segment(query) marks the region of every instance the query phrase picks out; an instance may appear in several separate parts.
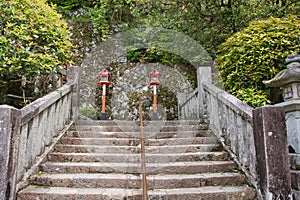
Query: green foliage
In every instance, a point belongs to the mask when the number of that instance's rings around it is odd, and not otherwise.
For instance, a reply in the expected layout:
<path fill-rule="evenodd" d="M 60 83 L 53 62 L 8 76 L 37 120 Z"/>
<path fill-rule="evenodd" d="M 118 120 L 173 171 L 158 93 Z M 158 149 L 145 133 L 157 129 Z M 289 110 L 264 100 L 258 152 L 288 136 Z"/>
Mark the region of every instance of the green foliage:
<path fill-rule="evenodd" d="M 104 40 L 106 36 L 115 31 L 115 28 L 123 23 L 127 23 L 131 21 L 132 17 L 132 16 L 129 10 L 129 6 L 130 0 L 122 0 L 124 1 L 116 0 L 99 0 L 97 4 L 92 8 L 88 8 L 91 14 L 91 19 L 93 23 L 95 32 L 98 33 L 102 34 Z"/>
<path fill-rule="evenodd" d="M 107 4 L 105 0 L 100 0 L 100 3 L 95 6 L 94 8 L 90 8 L 91 17 L 94 27 L 95 32 L 99 33 L 103 35 L 103 40 L 110 32 L 110 24 L 108 12 L 109 12 Z"/>
<path fill-rule="evenodd" d="M 82 107 L 79 108 L 79 113 L 82 115 L 95 120 L 100 119 L 100 112 L 98 110 L 91 107 L 86 107 L 88 108 Z"/>
<path fill-rule="evenodd" d="M 292 16 L 288 19 L 271 18 L 267 20 L 257 21 L 250 24 L 251 25 L 240 32 L 235 34 L 220 46 L 219 55 L 217 58 L 217 65 L 224 83 L 225 89 L 231 93 L 238 96 L 243 100 L 250 102 L 249 98 L 253 95 L 253 101 L 255 101 L 255 95 L 250 94 L 246 98 L 244 92 L 250 88 L 256 90 L 256 93 L 265 96 L 258 101 L 264 104 L 263 101 L 266 96 L 264 92 L 261 92 L 267 90 L 262 81 L 271 79 L 280 71 L 285 68 L 285 58 L 289 55 L 298 51 L 300 46 L 300 20 Z M 259 105 L 259 103 L 255 103 L 255 105 Z M 265 103 L 269 103 L 267 100 Z"/>
<path fill-rule="evenodd" d="M 139 49 L 127 52 L 127 57 L 130 62 L 140 62 L 138 61 L 153 63 L 160 63 L 166 65 L 171 66 L 175 64 L 182 63 L 187 63 L 187 61 L 186 61 L 179 56 L 176 55 L 166 51 L 155 49 L 157 48 L 151 48 L 151 47 L 147 49 Z"/>
<path fill-rule="evenodd" d="M 13 77 L 24 75 L 32 77 L 38 73 L 48 73 L 68 59 L 70 53 L 69 49 L 71 44 L 68 38 L 67 24 L 58 19 L 61 17 L 42 1 L 36 0 L 33 2 L 28 0 L 26 1 L 6 1 L 2 4 L 1 9 L 2 10 L 1 17 L 3 32 L 0 38 L 1 52 L 0 77 L 4 77 L 15 78 Z"/>
<path fill-rule="evenodd" d="M 243 100 L 242 101 L 250 106 L 255 108 L 256 107 L 263 106 L 267 104 L 270 104 L 271 102 L 268 98 L 267 99 L 268 95 L 265 91 L 254 89 L 256 88 L 247 88 L 243 89 L 240 89 L 235 92 L 235 96 L 239 99 Z"/>
<path fill-rule="evenodd" d="M 143 0 L 136 0 L 134 6 L 130 6 L 131 11 L 136 20 L 134 25 L 139 24 L 146 24 L 150 27 L 154 27 L 161 26 L 168 29 L 176 30 L 190 36 L 201 44 L 210 54 L 214 59 L 219 45 L 234 33 L 239 31 L 248 26 L 251 21 L 261 19 L 267 18 L 271 16 L 280 17 L 290 14 L 299 14 L 300 8 L 300 4 L 298 0 L 274 1 L 272 3 L 268 0 L 241 0 L 229 1 L 219 0 L 221 1 L 211 0 L 196 1 L 186 0 L 178 0 L 174 1 L 166 0 L 159 1 Z"/>
<path fill-rule="evenodd" d="M 133 2 L 130 0 L 102 0 L 94 1 L 88 0 L 90 1 L 72 0 L 63 1 L 57 0 L 48 0 L 48 2 L 57 5 L 57 9 L 61 12 L 68 18 L 71 16 L 72 21 L 79 21 L 81 22 L 92 21 L 94 28 L 94 32 L 102 35 L 103 41 L 109 34 L 113 32 L 115 27 L 123 23 L 127 23 L 131 21 L 132 17 L 131 12 L 130 14 L 129 5 Z M 80 14 L 77 16 L 73 16 L 71 13 L 81 8 L 85 10 L 84 14 Z"/>
<path fill-rule="evenodd" d="M 69 40 L 69 34 L 66 23 L 60 19 L 61 16 L 57 13 L 42 0 L 14 0 L 10 1 L 2 1 L 0 4 L 0 23 L 0 30 L 2 31 L 0 34 L 0 80 L 7 82 L 17 79 L 26 79 L 26 82 L 32 84 L 37 76 L 41 77 L 43 76 L 50 79 L 49 75 L 55 73 L 58 66 L 62 66 L 62 63 L 68 61 L 71 53 L 71 43 Z"/>
<path fill-rule="evenodd" d="M 85 1 L 79 0 L 63 0 L 65 1 L 57 0 L 47 0 L 48 3 L 57 5 L 59 10 L 60 10 L 64 13 L 66 13 L 73 10 L 80 8 L 87 7 L 94 7 L 97 3 L 97 1 L 89 0 L 83 0 Z"/>
<path fill-rule="evenodd" d="M 157 63 L 161 63 L 161 64 L 175 68 L 181 71 L 181 72 L 189 81 L 192 85 L 194 89 L 197 87 L 197 75 L 195 67 L 179 56 L 175 54 L 154 48 L 149 47 L 151 48 L 145 49 L 137 49 L 127 52 L 127 59 L 131 62 L 138 62 Z"/>

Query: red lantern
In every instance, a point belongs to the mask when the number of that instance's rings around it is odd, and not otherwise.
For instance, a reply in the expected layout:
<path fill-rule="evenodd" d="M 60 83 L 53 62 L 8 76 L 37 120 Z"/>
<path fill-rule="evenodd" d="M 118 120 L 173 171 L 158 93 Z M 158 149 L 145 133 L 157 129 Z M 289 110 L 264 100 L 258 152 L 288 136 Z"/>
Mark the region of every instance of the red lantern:
<path fill-rule="evenodd" d="M 159 77 L 160 79 L 160 73 L 156 70 L 154 70 L 150 75 L 150 86 L 159 86 L 160 84 Z"/>
<path fill-rule="evenodd" d="M 105 69 L 103 69 L 100 73 L 100 80 L 99 84 L 102 85 L 108 85 L 110 84 L 109 80 L 110 76 L 110 73 Z"/>

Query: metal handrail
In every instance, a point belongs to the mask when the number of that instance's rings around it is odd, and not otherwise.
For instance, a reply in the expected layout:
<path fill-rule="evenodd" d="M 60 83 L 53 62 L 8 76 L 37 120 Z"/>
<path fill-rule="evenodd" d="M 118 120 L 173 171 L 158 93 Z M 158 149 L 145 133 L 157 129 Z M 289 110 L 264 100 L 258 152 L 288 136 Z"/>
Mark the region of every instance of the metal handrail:
<path fill-rule="evenodd" d="M 146 168 L 145 153 L 145 148 L 144 133 L 142 109 L 142 99 L 140 99 L 139 102 L 139 109 L 140 121 L 141 139 L 141 150 L 142 168 L 142 182 L 143 196 L 143 200 L 147 200 L 148 198 L 147 180 Z"/>

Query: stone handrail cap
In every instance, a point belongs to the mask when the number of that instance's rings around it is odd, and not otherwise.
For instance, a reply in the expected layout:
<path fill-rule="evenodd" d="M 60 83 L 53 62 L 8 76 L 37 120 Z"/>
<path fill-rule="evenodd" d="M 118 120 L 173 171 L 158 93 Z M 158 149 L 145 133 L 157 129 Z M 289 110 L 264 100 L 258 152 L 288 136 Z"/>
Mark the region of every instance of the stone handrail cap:
<path fill-rule="evenodd" d="M 298 54 L 292 54 L 288 56 L 285 60 L 287 64 L 294 62 L 296 62 L 300 63 L 300 55 Z"/>

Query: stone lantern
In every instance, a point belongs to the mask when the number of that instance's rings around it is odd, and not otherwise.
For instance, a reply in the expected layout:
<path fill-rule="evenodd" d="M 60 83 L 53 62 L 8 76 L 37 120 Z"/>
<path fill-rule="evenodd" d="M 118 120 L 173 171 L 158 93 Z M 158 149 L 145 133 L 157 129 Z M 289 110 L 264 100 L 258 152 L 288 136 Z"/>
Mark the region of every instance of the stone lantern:
<path fill-rule="evenodd" d="M 268 81 L 264 81 L 264 84 L 269 87 L 281 87 L 283 90 L 284 102 L 275 105 L 284 107 L 286 115 L 286 121 L 288 141 L 289 148 L 292 153 L 300 154 L 300 55 L 294 54 L 287 57 L 286 60 L 287 65 L 287 69 L 280 72 L 272 79 Z M 292 168 L 296 167 L 300 167 L 300 160 L 297 156 L 291 158 Z"/>
<path fill-rule="evenodd" d="M 300 99 L 300 55 L 296 54 L 294 54 L 287 57 L 286 60 L 287 65 L 287 69 L 284 70 L 278 73 L 273 79 L 266 81 L 264 81 L 264 84 L 269 87 L 279 87 L 283 88 L 283 93 L 284 101 L 287 101 Z"/>

